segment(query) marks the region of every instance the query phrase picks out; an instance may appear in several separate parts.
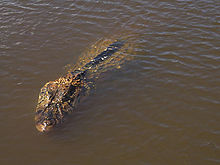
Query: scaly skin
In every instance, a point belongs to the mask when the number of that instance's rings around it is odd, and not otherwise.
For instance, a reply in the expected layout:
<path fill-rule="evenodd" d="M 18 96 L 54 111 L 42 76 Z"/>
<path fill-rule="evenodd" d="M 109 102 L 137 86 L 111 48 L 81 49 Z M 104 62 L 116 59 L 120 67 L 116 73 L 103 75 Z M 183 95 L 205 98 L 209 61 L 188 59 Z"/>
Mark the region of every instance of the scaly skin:
<path fill-rule="evenodd" d="M 36 122 L 36 128 L 41 132 L 46 132 L 50 130 L 56 125 L 60 124 L 64 121 L 64 117 L 68 114 L 70 114 L 74 109 L 77 103 L 79 98 L 83 91 L 85 87 L 85 81 L 83 77 L 83 74 L 79 73 L 73 73 L 69 72 L 65 77 L 62 77 L 54 81 L 51 81 L 45 84 L 43 88 L 42 87 L 39 96 L 39 98 L 36 110 L 35 120 Z"/>
<path fill-rule="evenodd" d="M 85 77 L 87 73 L 92 67 L 96 66 L 103 61 L 108 58 L 114 53 L 120 49 L 123 44 L 122 42 L 115 42 L 110 45 L 107 49 L 98 55 L 91 61 L 79 70 L 73 72 L 69 72 L 66 76 L 60 78 L 54 81 L 50 81 L 44 85 L 41 89 L 39 96 L 38 103 L 36 109 L 35 119 L 36 125 L 37 130 L 41 132 L 47 132 L 58 125 L 60 125 L 68 114 L 72 113 L 76 106 L 80 97 L 84 94 L 87 86 L 87 82 Z"/>

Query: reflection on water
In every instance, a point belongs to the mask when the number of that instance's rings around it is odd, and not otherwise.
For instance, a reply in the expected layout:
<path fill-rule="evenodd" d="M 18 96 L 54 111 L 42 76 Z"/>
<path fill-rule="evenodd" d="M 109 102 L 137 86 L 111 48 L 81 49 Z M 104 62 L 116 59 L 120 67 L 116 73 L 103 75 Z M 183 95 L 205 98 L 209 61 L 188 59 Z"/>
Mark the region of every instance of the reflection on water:
<path fill-rule="evenodd" d="M 219 16 L 220 3 L 214 0 L 202 1 L 179 0 L 172 2 L 156 0 L 128 1 L 99 1 L 95 0 L 59 1 L 14 1 L 3 0 L 0 4 L 0 103 L 0 123 L 1 127 L 0 146 L 1 150 L 0 163 L 7 164 L 66 164 L 218 164 L 220 153 L 219 132 L 220 82 L 219 51 L 220 47 Z M 96 83 L 96 88 L 87 99 L 81 102 L 76 111 L 63 126 L 50 134 L 39 134 L 34 125 L 34 111 L 37 101 L 39 90 L 46 82 L 53 80 L 66 73 L 66 68 L 72 68 L 79 64 L 78 59 L 89 57 L 89 52 L 95 51 L 94 47 L 102 40 L 116 39 L 118 35 L 129 38 L 129 47 L 125 54 L 133 58 L 123 64 L 120 69 L 112 70 L 102 73 Z"/>

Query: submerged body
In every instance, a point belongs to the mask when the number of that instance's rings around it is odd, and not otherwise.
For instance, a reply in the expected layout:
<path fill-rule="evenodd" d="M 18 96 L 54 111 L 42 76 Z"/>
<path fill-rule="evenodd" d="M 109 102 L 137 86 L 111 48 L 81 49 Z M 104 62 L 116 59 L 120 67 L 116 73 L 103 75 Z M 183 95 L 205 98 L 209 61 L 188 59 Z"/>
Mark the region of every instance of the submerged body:
<path fill-rule="evenodd" d="M 60 78 L 54 81 L 50 81 L 44 85 L 41 89 L 39 96 L 38 103 L 36 108 L 35 121 L 37 130 L 41 132 L 47 132 L 56 126 L 62 124 L 66 116 L 74 111 L 78 102 L 80 97 L 84 94 L 87 89 L 87 81 L 86 76 L 89 70 L 101 63 L 107 59 L 116 52 L 123 46 L 123 42 L 117 41 L 108 46 L 106 50 L 97 55 L 94 59 L 89 62 L 82 67 L 72 72 L 68 72 L 66 76 Z"/>

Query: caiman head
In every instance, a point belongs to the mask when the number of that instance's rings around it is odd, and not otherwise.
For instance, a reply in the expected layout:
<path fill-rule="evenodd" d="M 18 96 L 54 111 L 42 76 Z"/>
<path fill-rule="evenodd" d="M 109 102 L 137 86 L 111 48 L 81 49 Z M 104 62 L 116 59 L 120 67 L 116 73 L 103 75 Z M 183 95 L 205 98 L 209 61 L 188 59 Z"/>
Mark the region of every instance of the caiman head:
<path fill-rule="evenodd" d="M 35 121 L 37 130 L 41 132 L 47 132 L 63 122 L 65 116 L 73 111 L 80 95 L 80 92 L 83 86 L 83 81 L 79 78 L 80 77 L 72 74 L 73 73 L 68 73 L 67 76 L 59 78 L 58 80 L 47 82 L 41 89 L 39 96 L 38 103 L 36 108 Z"/>

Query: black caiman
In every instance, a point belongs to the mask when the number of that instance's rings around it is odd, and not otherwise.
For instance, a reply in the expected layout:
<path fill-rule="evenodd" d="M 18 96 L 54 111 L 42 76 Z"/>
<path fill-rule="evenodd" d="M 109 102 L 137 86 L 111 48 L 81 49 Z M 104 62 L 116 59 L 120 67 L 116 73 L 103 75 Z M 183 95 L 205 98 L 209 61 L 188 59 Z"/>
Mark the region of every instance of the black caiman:
<path fill-rule="evenodd" d="M 47 132 L 64 122 L 65 117 L 73 112 L 80 98 L 83 94 L 86 89 L 87 83 L 86 76 L 90 69 L 94 68 L 120 49 L 124 45 L 124 41 L 115 41 L 107 47 L 104 51 L 99 54 L 92 60 L 86 64 L 81 68 L 74 71 L 73 72 L 69 71 L 65 76 L 61 77 L 54 81 L 50 81 L 45 84 L 41 89 L 39 95 L 38 103 L 36 108 L 35 119 L 36 127 L 38 131 L 43 132 Z"/>

